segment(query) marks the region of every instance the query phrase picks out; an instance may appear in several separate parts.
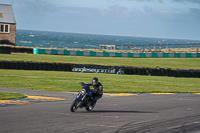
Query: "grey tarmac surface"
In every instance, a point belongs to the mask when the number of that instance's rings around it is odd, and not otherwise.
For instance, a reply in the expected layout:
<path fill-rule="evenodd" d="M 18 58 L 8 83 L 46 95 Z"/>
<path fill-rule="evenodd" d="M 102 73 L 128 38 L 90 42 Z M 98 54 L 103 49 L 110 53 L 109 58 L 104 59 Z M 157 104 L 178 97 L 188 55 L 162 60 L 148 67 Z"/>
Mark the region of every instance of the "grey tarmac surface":
<path fill-rule="evenodd" d="M 30 90 L 0 87 L 0 92 L 17 92 L 29 95 L 47 96 L 63 98 L 68 98 L 68 100 L 62 101 L 46 102 L 42 102 L 23 105 L 16 105 L 0 107 L 0 132 L 3 133 L 52 133 L 73 133 L 71 132 L 80 133 L 92 133 L 96 132 L 109 133 L 181 133 L 200 133 L 200 95 L 192 94 L 182 94 L 164 95 L 142 94 L 131 96 L 113 96 L 105 95 L 100 99 L 92 112 L 88 112 L 83 109 L 79 109 L 74 113 L 70 112 L 70 106 L 76 95 L 75 93 L 61 92 L 54 92 Z"/>

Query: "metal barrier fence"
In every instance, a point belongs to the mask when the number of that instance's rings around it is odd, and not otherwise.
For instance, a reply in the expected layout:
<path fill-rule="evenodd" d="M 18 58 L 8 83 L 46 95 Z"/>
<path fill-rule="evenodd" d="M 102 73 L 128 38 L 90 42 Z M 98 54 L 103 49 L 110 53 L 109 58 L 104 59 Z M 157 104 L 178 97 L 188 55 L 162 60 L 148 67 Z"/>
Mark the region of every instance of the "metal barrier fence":
<path fill-rule="evenodd" d="M 133 51 L 140 50 L 145 50 L 143 49 L 150 50 L 155 50 L 153 51 L 157 50 L 166 49 L 186 48 L 199 48 L 199 43 L 191 43 L 186 44 L 147 44 L 143 45 L 145 44 L 137 45 L 104 45 L 100 44 L 99 47 L 100 50 L 129 50 L 127 51 L 131 50 Z"/>

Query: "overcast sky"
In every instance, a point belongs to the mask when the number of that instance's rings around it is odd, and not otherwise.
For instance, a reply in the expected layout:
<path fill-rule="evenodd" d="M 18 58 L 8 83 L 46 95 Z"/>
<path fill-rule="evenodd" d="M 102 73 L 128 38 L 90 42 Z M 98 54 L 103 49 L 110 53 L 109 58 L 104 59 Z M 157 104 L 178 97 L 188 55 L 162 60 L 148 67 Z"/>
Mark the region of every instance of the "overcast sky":
<path fill-rule="evenodd" d="M 172 38 L 179 39 L 191 39 L 200 40 L 200 0 L 13 0 L 13 9 L 17 23 L 17 29 L 39 30 L 46 31 L 68 32 L 77 33 L 103 34 L 110 35 L 135 36 L 140 37 Z M 0 0 L 0 4 L 12 4 L 12 0 Z"/>

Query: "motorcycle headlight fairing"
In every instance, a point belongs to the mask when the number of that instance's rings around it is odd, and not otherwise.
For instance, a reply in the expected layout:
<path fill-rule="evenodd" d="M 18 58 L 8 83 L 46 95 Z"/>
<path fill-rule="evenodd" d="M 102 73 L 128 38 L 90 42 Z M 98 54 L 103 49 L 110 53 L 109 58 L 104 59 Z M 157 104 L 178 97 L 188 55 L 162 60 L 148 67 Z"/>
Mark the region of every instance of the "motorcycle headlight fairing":
<path fill-rule="evenodd" d="M 83 96 L 86 92 L 86 90 L 84 89 L 83 90 L 82 88 L 81 93 Z"/>

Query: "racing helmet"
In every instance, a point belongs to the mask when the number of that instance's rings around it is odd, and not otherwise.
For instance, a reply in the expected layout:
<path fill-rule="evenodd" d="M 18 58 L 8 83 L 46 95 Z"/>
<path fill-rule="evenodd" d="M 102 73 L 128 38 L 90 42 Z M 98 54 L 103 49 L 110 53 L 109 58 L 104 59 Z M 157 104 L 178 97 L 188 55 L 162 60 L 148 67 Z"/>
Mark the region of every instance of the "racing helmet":
<path fill-rule="evenodd" d="M 94 85 L 98 84 L 98 78 L 94 77 L 92 80 L 92 84 Z"/>

